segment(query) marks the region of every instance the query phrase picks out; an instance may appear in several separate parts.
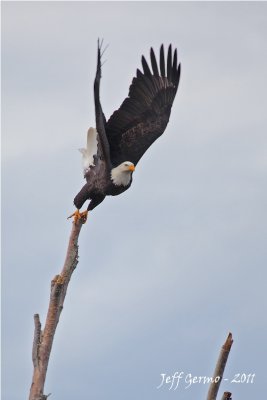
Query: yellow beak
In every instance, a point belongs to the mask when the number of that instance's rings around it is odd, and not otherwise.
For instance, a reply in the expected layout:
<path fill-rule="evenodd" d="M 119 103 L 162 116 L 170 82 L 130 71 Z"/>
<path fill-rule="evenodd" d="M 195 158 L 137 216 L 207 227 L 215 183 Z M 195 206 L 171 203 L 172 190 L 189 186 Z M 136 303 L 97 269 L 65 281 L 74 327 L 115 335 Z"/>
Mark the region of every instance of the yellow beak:
<path fill-rule="evenodd" d="M 129 168 L 130 171 L 134 171 L 135 170 L 135 166 L 134 165 L 130 165 Z"/>

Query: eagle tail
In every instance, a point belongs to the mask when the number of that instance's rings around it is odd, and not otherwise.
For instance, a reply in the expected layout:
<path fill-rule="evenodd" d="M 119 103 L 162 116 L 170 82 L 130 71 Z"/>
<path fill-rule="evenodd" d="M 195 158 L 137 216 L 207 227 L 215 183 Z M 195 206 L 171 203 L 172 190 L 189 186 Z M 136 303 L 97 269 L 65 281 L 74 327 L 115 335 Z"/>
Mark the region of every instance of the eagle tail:
<path fill-rule="evenodd" d="M 94 166 L 94 157 L 97 153 L 97 130 L 94 128 L 90 127 L 87 133 L 87 144 L 86 148 L 82 148 L 78 150 L 82 153 L 82 160 L 84 174 L 91 166 Z"/>
<path fill-rule="evenodd" d="M 90 152 L 92 155 L 96 154 L 97 148 L 97 130 L 94 128 L 90 127 L 88 130 L 87 135 L 87 151 L 90 155 Z"/>

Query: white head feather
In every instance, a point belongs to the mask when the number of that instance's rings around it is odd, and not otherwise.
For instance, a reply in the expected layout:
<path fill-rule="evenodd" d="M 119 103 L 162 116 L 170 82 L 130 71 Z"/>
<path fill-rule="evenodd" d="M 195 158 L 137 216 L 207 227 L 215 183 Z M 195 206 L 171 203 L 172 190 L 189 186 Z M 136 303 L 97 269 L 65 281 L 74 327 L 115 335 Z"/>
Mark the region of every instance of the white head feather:
<path fill-rule="evenodd" d="M 111 179 L 115 185 L 119 186 L 124 185 L 122 186 L 126 186 L 129 184 L 131 180 L 132 172 L 134 171 L 135 167 L 133 163 L 129 161 L 127 161 L 122 163 L 118 166 L 112 169 L 111 174 Z"/>

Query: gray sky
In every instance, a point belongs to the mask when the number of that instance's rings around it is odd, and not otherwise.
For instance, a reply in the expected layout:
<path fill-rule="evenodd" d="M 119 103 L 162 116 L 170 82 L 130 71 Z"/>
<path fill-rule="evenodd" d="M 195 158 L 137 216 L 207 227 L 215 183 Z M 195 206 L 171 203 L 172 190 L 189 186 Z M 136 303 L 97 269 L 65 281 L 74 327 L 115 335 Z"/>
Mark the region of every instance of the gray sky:
<path fill-rule="evenodd" d="M 152 45 L 157 53 L 161 43 L 177 46 L 182 67 L 181 82 L 166 132 L 151 148 L 138 165 L 131 190 L 116 198 L 106 199 L 91 215 L 80 236 L 80 262 L 71 282 L 54 343 L 46 384 L 46 393 L 52 392 L 54 399 L 166 399 L 192 400 L 205 397 L 208 387 L 197 383 L 186 390 L 184 381 L 176 391 L 169 391 L 167 386 L 157 389 L 163 373 L 172 374 L 176 371 L 211 377 L 221 344 L 231 330 L 235 339 L 225 374 L 229 381 L 222 384 L 220 389 L 232 391 L 234 399 L 262 398 L 265 378 L 266 326 L 266 173 L 267 169 L 266 144 L 267 120 L 266 112 L 267 48 L 266 3 L 173 3 L 7 2 L 2 4 L 2 51 L 3 211 L 3 399 L 8 400 L 27 398 L 32 376 L 31 351 L 33 331 L 33 314 L 38 312 L 44 324 L 48 302 L 50 281 L 61 269 L 71 225 L 65 218 L 74 210 L 73 199 L 83 183 L 80 156 L 77 149 L 85 144 L 87 127 L 94 126 L 93 94 L 92 90 L 96 64 L 96 37 L 103 37 L 108 44 L 101 85 L 102 106 L 107 117 L 118 107 L 126 96 L 142 54 L 147 55 Z M 229 383 L 236 373 L 256 373 L 255 384 Z"/>

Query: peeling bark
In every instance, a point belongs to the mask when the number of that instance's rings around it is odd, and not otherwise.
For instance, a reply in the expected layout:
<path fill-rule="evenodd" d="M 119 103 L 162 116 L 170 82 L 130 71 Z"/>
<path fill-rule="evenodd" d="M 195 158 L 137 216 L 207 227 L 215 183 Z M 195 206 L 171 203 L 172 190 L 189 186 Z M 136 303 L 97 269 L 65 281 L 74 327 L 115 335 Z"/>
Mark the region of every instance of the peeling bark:
<path fill-rule="evenodd" d="M 84 221 L 82 219 L 72 223 L 72 229 L 70 237 L 65 261 L 61 273 L 55 276 L 51 282 L 50 299 L 44 330 L 41 329 L 41 322 L 38 314 L 34 314 L 34 334 L 32 354 L 33 367 L 34 367 L 32 382 L 30 390 L 29 400 L 46 400 L 49 395 L 44 395 L 44 387 L 49 360 L 56 328 L 59 320 L 67 290 L 71 277 L 78 263 L 78 240 L 82 225 Z"/>

